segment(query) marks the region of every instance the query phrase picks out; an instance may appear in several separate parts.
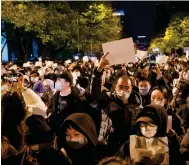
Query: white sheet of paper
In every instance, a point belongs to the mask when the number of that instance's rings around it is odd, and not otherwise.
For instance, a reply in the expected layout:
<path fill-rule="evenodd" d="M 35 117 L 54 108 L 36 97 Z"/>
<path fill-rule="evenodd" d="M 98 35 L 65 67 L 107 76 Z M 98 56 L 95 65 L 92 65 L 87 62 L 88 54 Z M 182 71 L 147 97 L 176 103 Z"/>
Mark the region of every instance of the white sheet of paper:
<path fill-rule="evenodd" d="M 162 64 L 166 64 L 168 60 L 169 57 L 165 55 L 161 55 L 161 56 L 156 57 L 156 63 L 161 65 Z"/>
<path fill-rule="evenodd" d="M 83 58 L 83 62 L 88 62 L 89 61 L 89 57 L 88 56 L 84 56 Z"/>
<path fill-rule="evenodd" d="M 169 154 L 168 141 L 167 137 L 163 137 L 149 138 L 149 139 L 147 138 L 135 135 L 131 135 L 130 138 L 130 153 L 131 159 L 132 159 L 136 162 L 140 162 L 145 158 L 143 157 L 148 157 L 153 163 L 154 164 L 158 164 L 169 165 Z"/>
<path fill-rule="evenodd" d="M 135 52 L 133 40 L 132 38 L 128 38 L 126 39 L 118 40 L 110 42 L 109 42 L 102 44 L 102 46 L 104 54 L 107 54 L 105 53 L 109 52 L 109 55 L 107 57 L 111 65 L 117 64 L 121 64 L 131 62 L 136 62 L 135 57 Z"/>
<path fill-rule="evenodd" d="M 137 54 L 136 55 L 139 59 L 143 59 L 143 58 L 147 57 L 148 53 L 149 52 L 145 51 L 137 50 Z"/>

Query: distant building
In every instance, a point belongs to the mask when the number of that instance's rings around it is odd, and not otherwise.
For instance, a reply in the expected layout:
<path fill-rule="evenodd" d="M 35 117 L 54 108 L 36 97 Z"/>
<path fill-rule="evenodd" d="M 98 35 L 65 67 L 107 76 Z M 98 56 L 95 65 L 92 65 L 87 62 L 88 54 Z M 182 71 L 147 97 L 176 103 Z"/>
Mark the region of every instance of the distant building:
<path fill-rule="evenodd" d="M 117 10 L 113 12 L 113 16 L 125 16 L 125 14 L 124 10 Z"/>

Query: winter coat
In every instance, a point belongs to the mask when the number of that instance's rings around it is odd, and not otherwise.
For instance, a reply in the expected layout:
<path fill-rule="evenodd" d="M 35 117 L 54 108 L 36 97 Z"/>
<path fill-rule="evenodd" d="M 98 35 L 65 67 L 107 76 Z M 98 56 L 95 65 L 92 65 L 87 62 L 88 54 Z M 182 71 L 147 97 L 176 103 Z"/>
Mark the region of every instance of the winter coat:
<path fill-rule="evenodd" d="M 181 146 L 180 151 L 182 156 L 184 160 L 188 161 L 187 163 L 189 164 L 189 130 L 188 128 L 187 132 L 184 137 L 181 143 Z"/>
<path fill-rule="evenodd" d="M 58 135 L 61 125 L 68 116 L 74 113 L 78 113 L 80 112 L 88 114 L 90 116 L 91 116 L 94 121 L 96 126 L 97 132 L 99 132 L 101 119 L 101 112 L 91 106 L 90 105 L 86 100 L 82 101 L 78 96 L 78 91 L 74 88 L 73 87 L 71 94 L 67 97 L 69 97 L 69 99 L 66 103 L 66 105 L 63 111 L 60 111 L 59 106 L 59 100 L 60 92 L 58 91 L 54 94 L 52 98 L 49 106 L 47 111 L 47 115 L 51 114 L 49 118 L 48 119 L 48 123 L 52 129 Z"/>
<path fill-rule="evenodd" d="M 178 111 L 177 114 L 178 112 L 178 114 L 183 120 L 185 130 L 187 130 L 189 127 L 189 105 L 188 104 L 184 104 L 186 105 L 181 106 Z"/>
<path fill-rule="evenodd" d="M 79 164 L 86 165 L 91 165 L 95 164 L 95 161 L 97 164 L 97 159 L 95 155 L 95 153 L 98 153 L 98 151 L 96 151 L 96 148 L 98 141 L 97 137 L 98 138 L 95 126 L 95 124 L 90 116 L 84 113 L 75 113 L 67 117 L 61 127 L 60 133 L 58 137 L 58 144 L 59 150 L 63 150 L 61 149 L 64 148 L 73 165 L 81 165 Z M 69 124 L 72 124 L 76 130 L 80 132 L 87 137 L 88 141 L 88 143 L 83 147 L 77 150 L 71 149 L 67 144 L 65 136 L 66 130 L 68 128 Z"/>
<path fill-rule="evenodd" d="M 129 136 L 130 134 L 134 134 L 136 130 L 136 120 L 137 116 L 141 109 L 141 102 L 139 94 L 133 90 L 128 100 L 128 104 L 124 104 L 121 100 L 117 98 L 115 92 L 112 93 L 104 91 L 101 92 L 101 86 L 102 78 L 101 80 L 102 73 L 98 73 L 96 70 L 92 86 L 92 94 L 94 98 L 98 101 L 98 109 L 102 110 L 105 117 L 102 118 L 101 127 L 100 133 L 104 133 L 104 137 L 107 142 L 106 144 L 109 146 L 108 152 L 110 152 L 110 155 L 114 154 Z M 108 121 L 105 128 L 107 128 L 108 126 L 107 133 L 104 129 L 103 123 L 106 123 L 105 119 L 106 120 Z M 108 117 L 112 120 L 109 123 L 109 119 L 107 120 Z M 114 131 L 112 134 L 112 131 L 111 127 L 112 127 Z"/>
<path fill-rule="evenodd" d="M 164 137 L 166 136 L 167 124 L 167 113 L 165 109 L 163 107 L 155 105 L 151 105 L 144 107 L 141 111 L 138 116 L 138 119 L 142 117 L 146 117 L 146 116 L 152 119 L 153 122 L 155 119 L 158 124 L 159 122 L 157 132 L 155 136 L 156 137 Z M 169 155 L 169 164 L 172 165 L 178 164 L 179 165 L 184 164 L 183 160 L 181 160 L 181 155 L 179 151 L 180 147 L 179 140 L 176 134 L 173 136 L 168 136 Z M 120 148 L 116 154 L 118 156 L 120 156 L 124 158 L 126 157 L 130 157 L 129 144 L 131 142 L 127 141 L 126 141 L 124 145 Z M 137 135 L 139 136 L 143 136 L 140 131 L 140 128 L 138 122 L 137 125 Z M 147 111 L 152 112 L 155 114 L 153 118 L 149 116 L 146 115 Z"/>

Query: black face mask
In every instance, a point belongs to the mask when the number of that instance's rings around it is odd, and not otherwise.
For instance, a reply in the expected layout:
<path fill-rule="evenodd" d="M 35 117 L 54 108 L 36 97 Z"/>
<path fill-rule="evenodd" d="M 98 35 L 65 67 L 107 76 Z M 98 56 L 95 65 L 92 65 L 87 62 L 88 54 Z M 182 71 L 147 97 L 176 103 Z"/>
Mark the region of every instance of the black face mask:
<path fill-rule="evenodd" d="M 74 141 L 68 142 L 68 146 L 70 149 L 77 150 L 82 148 L 87 144 L 84 140 L 80 140 L 78 141 Z"/>

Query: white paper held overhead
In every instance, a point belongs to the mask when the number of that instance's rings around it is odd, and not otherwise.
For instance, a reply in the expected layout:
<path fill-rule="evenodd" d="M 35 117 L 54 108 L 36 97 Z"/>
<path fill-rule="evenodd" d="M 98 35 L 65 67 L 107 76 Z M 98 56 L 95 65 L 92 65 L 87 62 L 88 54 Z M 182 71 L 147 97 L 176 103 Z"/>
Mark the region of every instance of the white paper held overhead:
<path fill-rule="evenodd" d="M 110 42 L 109 42 L 102 44 L 102 46 L 104 54 L 107 54 L 105 53 L 109 52 L 109 55 L 107 57 L 111 65 L 120 64 L 131 62 L 135 62 L 135 52 L 133 40 L 132 38 L 128 38 L 126 39 L 118 40 Z"/>

